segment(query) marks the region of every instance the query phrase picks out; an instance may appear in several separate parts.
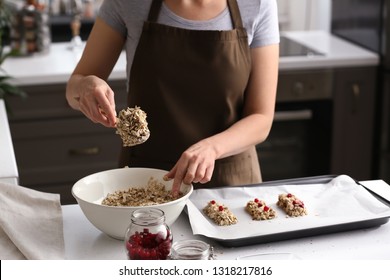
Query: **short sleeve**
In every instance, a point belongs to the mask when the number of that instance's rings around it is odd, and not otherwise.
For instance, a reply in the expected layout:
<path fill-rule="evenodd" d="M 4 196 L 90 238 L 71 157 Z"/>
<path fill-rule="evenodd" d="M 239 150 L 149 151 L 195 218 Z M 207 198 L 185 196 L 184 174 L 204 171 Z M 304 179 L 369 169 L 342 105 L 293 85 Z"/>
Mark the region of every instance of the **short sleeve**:
<path fill-rule="evenodd" d="M 279 26 L 277 0 L 261 0 L 258 16 L 254 25 L 253 32 L 253 38 L 250 47 L 253 48 L 260 47 L 268 45 L 277 44 L 280 42 Z"/>
<path fill-rule="evenodd" d="M 119 0 L 104 0 L 99 10 L 98 15 L 103 21 L 113 28 L 119 32 L 126 38 L 127 34 L 126 26 L 123 20 L 123 15 L 120 14 L 124 11 L 123 6 L 122 8 L 123 1 Z"/>

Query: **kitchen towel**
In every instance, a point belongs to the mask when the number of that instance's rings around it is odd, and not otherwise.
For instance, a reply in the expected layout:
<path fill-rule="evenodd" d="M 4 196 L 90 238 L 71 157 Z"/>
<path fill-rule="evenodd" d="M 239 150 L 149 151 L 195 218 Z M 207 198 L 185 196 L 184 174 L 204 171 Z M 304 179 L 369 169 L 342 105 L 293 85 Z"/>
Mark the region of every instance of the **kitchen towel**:
<path fill-rule="evenodd" d="M 45 193 L 20 186 L 6 183 L 0 183 L 0 260 L 24 260 L 22 259 L 41 260 L 64 259 L 65 253 L 62 212 L 59 194 Z"/>

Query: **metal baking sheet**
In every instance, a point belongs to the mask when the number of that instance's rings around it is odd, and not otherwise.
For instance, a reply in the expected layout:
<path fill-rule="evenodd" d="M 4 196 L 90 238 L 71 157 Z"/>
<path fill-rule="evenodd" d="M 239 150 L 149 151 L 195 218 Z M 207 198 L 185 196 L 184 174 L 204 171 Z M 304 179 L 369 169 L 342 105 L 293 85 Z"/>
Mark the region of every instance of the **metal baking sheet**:
<path fill-rule="evenodd" d="M 252 185 L 228 187 L 209 189 L 198 189 L 191 195 L 187 209 L 193 233 L 208 237 L 227 247 L 236 247 L 305 237 L 378 226 L 387 223 L 390 217 L 390 204 L 373 193 L 365 189 L 365 187 L 346 175 L 327 175 L 322 176 L 299 178 L 287 180 L 281 180 Z M 204 215 L 202 210 L 208 201 L 217 197 L 218 201 L 228 206 L 238 217 L 239 221 L 236 225 L 226 226 L 217 226 Z M 307 216 L 292 218 L 285 215 L 283 211 L 276 206 L 276 195 L 283 192 L 292 192 L 304 201 L 309 213 Z M 266 221 L 253 221 L 245 211 L 243 205 L 255 196 L 266 200 L 267 204 L 277 210 L 277 218 Z"/>

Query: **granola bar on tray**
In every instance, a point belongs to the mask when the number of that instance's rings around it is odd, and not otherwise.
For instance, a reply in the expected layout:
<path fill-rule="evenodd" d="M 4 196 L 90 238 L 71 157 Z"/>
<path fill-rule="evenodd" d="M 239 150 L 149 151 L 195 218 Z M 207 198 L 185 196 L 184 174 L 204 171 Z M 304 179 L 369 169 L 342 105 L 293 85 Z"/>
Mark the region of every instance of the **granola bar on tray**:
<path fill-rule="evenodd" d="M 206 215 L 218 225 L 223 226 L 232 225 L 237 223 L 238 221 L 237 217 L 230 211 L 228 207 L 222 204 L 215 201 L 216 200 L 212 200 L 208 202 L 208 204 L 204 207 L 203 211 Z"/>

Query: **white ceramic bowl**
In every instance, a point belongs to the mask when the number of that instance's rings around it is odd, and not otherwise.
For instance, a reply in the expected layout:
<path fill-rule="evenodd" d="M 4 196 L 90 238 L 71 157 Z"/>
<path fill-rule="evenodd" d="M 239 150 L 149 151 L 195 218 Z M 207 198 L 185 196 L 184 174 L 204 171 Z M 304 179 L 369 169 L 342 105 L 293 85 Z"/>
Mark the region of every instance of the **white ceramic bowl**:
<path fill-rule="evenodd" d="M 72 188 L 72 195 L 74 196 L 87 219 L 97 228 L 111 237 L 118 239 L 123 240 L 126 230 L 130 223 L 131 219 L 131 215 L 134 210 L 141 208 L 158 208 L 164 211 L 166 218 L 166 222 L 169 226 L 174 223 L 184 208 L 189 197 L 193 190 L 193 185 L 182 185 L 181 190 L 185 195 L 171 202 L 150 206 L 129 207 L 121 206 L 108 206 L 100 204 L 102 200 L 109 193 L 113 193 L 117 190 L 126 190 L 130 187 L 142 187 L 147 185 L 149 179 L 152 177 L 165 185 L 167 190 L 171 190 L 173 181 L 164 181 L 163 176 L 168 172 L 164 170 L 145 168 L 125 168 L 108 170 L 89 175 L 81 179 L 74 184 Z"/>

